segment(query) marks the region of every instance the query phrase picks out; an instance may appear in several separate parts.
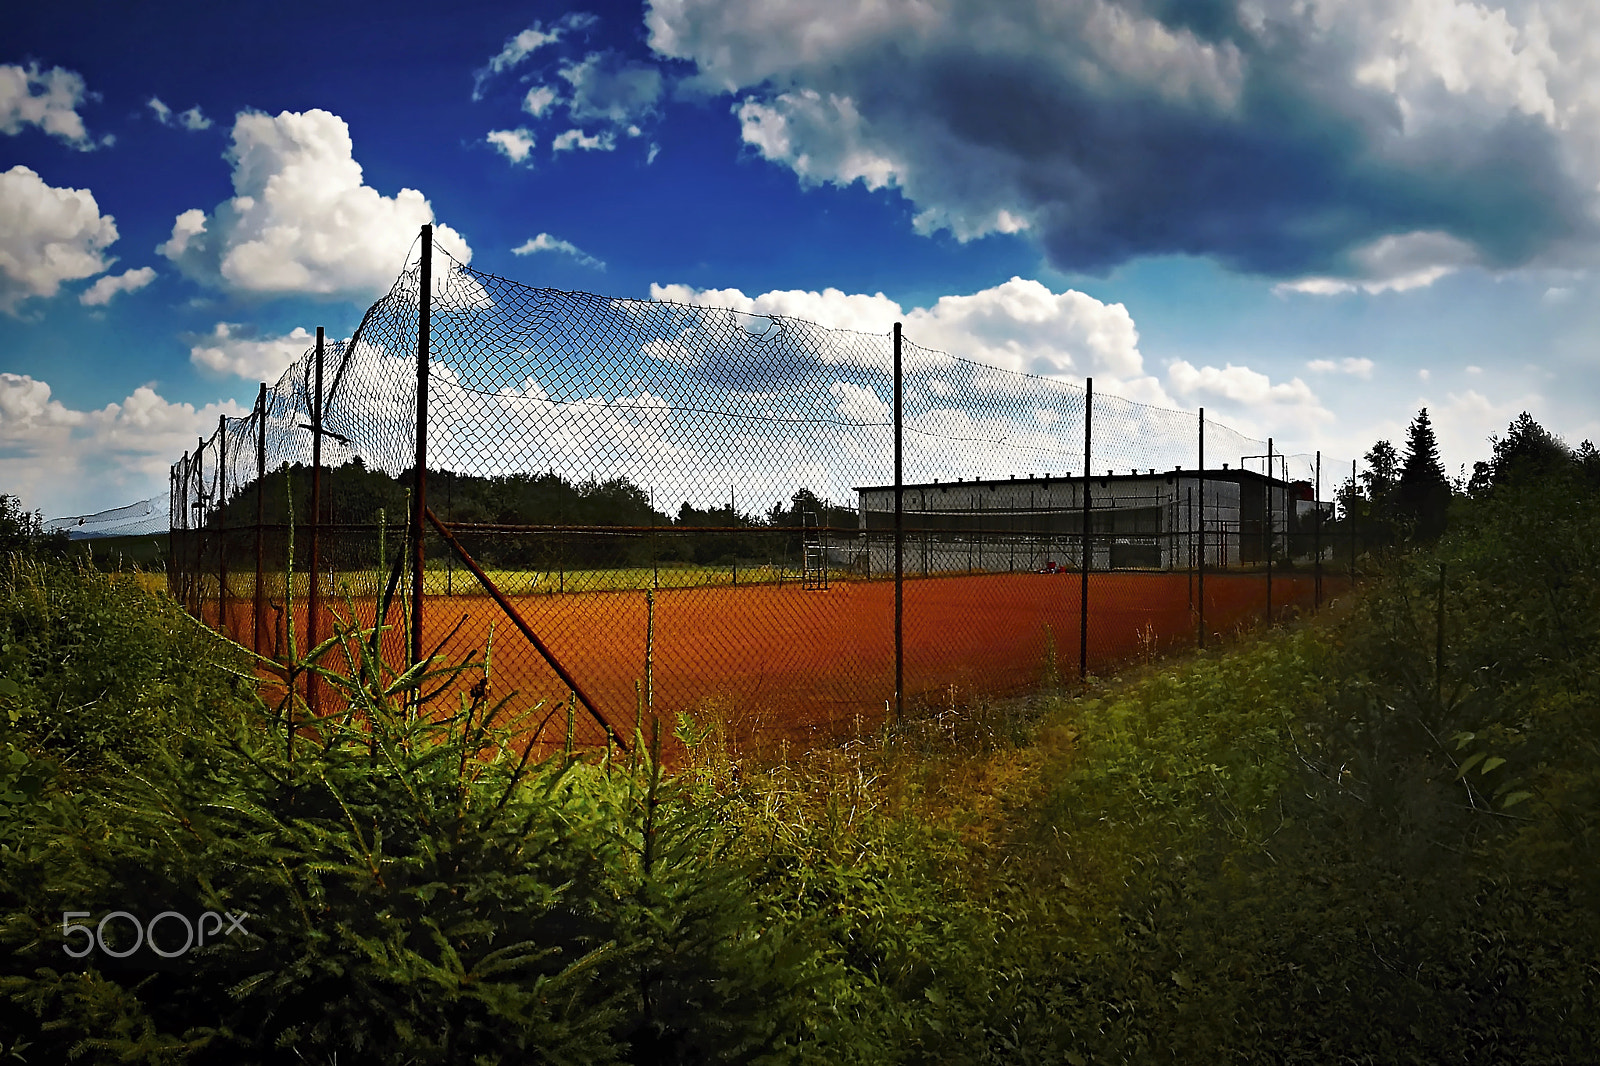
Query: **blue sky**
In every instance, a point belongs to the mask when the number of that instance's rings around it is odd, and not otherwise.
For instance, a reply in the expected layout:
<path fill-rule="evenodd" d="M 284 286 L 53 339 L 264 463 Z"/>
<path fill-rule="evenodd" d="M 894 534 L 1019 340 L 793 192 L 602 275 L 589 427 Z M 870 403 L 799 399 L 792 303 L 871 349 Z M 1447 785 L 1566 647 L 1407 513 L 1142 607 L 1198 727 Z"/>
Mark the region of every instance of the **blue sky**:
<path fill-rule="evenodd" d="M 92 511 L 165 491 L 167 466 L 222 414 L 241 413 L 321 326 L 344 338 L 401 267 L 418 224 L 429 220 L 472 266 L 540 286 L 725 304 L 880 332 L 898 318 L 920 343 L 1156 403 L 1207 414 L 1291 450 L 1354 458 L 1428 406 L 1450 471 L 1487 455 L 1487 439 L 1524 408 L 1571 443 L 1600 437 L 1593 264 L 1600 235 L 1600 9 L 1586 0 L 1055 0 L 1049 3 L 664 0 L 641 4 L 326 3 L 10 5 L 0 16 L 0 488 L 53 515 Z"/>

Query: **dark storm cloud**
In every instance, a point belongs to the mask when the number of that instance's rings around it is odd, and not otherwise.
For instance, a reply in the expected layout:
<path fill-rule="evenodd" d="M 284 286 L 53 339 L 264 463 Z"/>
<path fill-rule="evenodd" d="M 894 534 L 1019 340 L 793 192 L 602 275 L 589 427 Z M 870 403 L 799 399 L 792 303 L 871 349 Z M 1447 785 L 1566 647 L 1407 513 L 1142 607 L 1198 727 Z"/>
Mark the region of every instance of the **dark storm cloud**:
<path fill-rule="evenodd" d="M 735 93 L 747 143 L 808 181 L 896 186 L 916 206 L 921 230 L 948 228 L 962 239 L 1027 227 L 1061 269 L 1101 272 L 1140 255 L 1181 253 L 1214 258 L 1234 269 L 1277 277 L 1316 275 L 1361 278 L 1377 270 L 1371 248 L 1383 238 L 1425 234 L 1495 270 L 1570 252 L 1595 238 L 1593 182 L 1582 153 L 1595 119 L 1578 97 L 1541 103 L 1560 90 L 1559 63 L 1537 51 L 1537 26 L 1508 43 L 1498 14 L 1464 6 L 1452 33 L 1413 39 L 1421 2 L 1265 4 L 1257 14 L 1235 0 L 1070 0 L 1060 3 L 990 5 L 962 0 L 913 6 L 776 2 L 742 11 L 697 0 L 678 0 L 651 12 L 652 41 L 659 52 L 696 62 L 702 84 Z"/>

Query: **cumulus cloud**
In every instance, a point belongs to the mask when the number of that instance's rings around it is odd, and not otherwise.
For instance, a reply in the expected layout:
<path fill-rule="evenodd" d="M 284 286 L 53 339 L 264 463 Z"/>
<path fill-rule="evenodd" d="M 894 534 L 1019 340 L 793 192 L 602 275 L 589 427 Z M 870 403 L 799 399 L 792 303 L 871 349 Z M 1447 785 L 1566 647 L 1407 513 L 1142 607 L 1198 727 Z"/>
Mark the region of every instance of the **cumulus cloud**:
<path fill-rule="evenodd" d="M 1227 363 L 1222 367 L 1208 366 L 1198 367 L 1180 358 L 1167 367 L 1167 379 L 1173 393 L 1187 406 L 1205 406 L 1209 417 L 1219 416 L 1232 422 L 1237 429 L 1262 439 L 1273 434 L 1303 442 L 1310 436 L 1335 423 L 1335 416 L 1321 402 L 1309 385 L 1298 377 L 1274 383 L 1268 375 L 1248 367 Z"/>
<path fill-rule="evenodd" d="M 208 335 L 197 339 L 190 349 L 190 361 L 196 366 L 221 374 L 231 374 L 247 380 L 276 382 L 287 368 L 315 343 L 314 335 L 302 327 L 296 327 L 290 334 L 274 337 L 258 337 L 248 327 L 219 321 Z"/>
<path fill-rule="evenodd" d="M 571 128 L 554 137 L 551 150 L 555 153 L 575 149 L 611 151 L 615 148 L 615 138 L 613 133 L 607 130 L 591 135 L 578 128 Z"/>
<path fill-rule="evenodd" d="M 42 72 L 37 63 L 24 67 L 13 64 L 0 64 L 0 132 L 15 136 L 26 126 L 37 126 L 46 133 L 80 150 L 92 150 L 97 144 L 89 135 L 78 109 L 87 97 L 84 79 L 78 74 L 57 66 Z M 100 143 L 110 143 L 109 136 Z"/>
<path fill-rule="evenodd" d="M 832 287 L 823 291 L 772 291 L 753 298 L 736 289 L 698 290 L 682 285 L 651 285 L 652 299 L 730 308 L 752 314 L 791 316 L 834 328 L 884 335 L 898 319 L 906 335 L 920 347 L 1007 370 L 1076 382 L 1093 375 L 1099 387 L 1142 402 L 1172 403 L 1157 379 L 1145 372 L 1133 318 L 1122 304 L 1106 304 L 1075 289 L 1056 294 L 1040 282 L 1015 277 L 1003 284 L 968 295 L 943 296 L 930 307 L 905 310 L 883 294 L 847 294 Z"/>
<path fill-rule="evenodd" d="M 199 282 L 234 292 L 265 295 L 304 294 L 370 298 L 389 290 L 422 224 L 434 222 L 433 209 L 420 191 L 404 188 L 391 198 L 365 184 L 345 121 L 324 110 L 301 113 L 285 111 L 276 116 L 247 111 L 237 116 L 226 158 L 232 163 L 234 195 L 210 212 L 192 208 L 176 217 L 170 239 L 156 249 Z M 447 225 L 434 224 L 436 243 L 464 263 L 472 253 L 464 239 Z"/>
<path fill-rule="evenodd" d="M 219 415 L 238 417 L 248 412 L 231 401 L 200 406 L 167 402 L 152 386 L 140 386 L 123 400 L 96 410 L 75 410 L 55 399 L 48 383 L 23 375 L 0 372 L 0 479 L 31 508 L 40 508 L 53 515 L 95 511 L 110 501 L 146 498 L 166 490 L 169 467 L 176 457 L 195 445 L 196 438 L 215 429 Z"/>
<path fill-rule="evenodd" d="M 519 65 L 535 52 L 559 41 L 569 32 L 586 30 L 599 22 L 596 17 L 588 13 L 572 12 L 553 23 L 546 30 L 541 21 L 535 21 L 531 26 L 508 39 L 500 51 L 474 74 L 473 100 L 482 100 L 487 83 L 494 77 Z"/>
<path fill-rule="evenodd" d="M 555 237 L 547 233 L 542 232 L 512 250 L 514 255 L 525 256 L 541 252 L 555 252 L 573 257 L 580 265 L 600 270 L 605 270 L 605 263 L 597 258 L 582 251 L 570 242 Z"/>
<path fill-rule="evenodd" d="M 191 131 L 200 131 L 210 128 L 213 124 L 212 120 L 206 117 L 198 105 L 177 114 L 167 105 L 157 97 L 153 97 L 146 103 L 162 125 L 179 127 Z"/>
<path fill-rule="evenodd" d="M 1318 373 L 1344 373 L 1367 380 L 1371 379 L 1374 363 L 1370 359 L 1359 357 L 1347 357 L 1340 360 L 1316 359 L 1310 361 L 1306 364 L 1308 369 Z"/>
<path fill-rule="evenodd" d="M 693 88 L 728 97 L 746 144 L 806 182 L 894 189 L 914 205 L 916 227 L 968 240 L 994 233 L 1030 233 L 1062 269 L 1101 271 L 1136 256 L 1176 253 L 1211 257 L 1228 267 L 1288 281 L 1300 292 L 1405 291 L 1471 264 L 1498 271 L 1594 251 L 1600 181 L 1599 9 L 1588 0 L 1486 5 L 1469 0 L 1279 3 L 1227 0 L 1190 4 L 1136 0 L 1059 0 L 1051 2 L 786 0 L 736 6 L 713 0 L 651 0 L 645 17 L 655 53 L 694 65 Z"/>
<path fill-rule="evenodd" d="M 521 164 L 527 161 L 536 143 L 534 136 L 525 127 L 510 130 L 492 131 L 487 134 L 486 141 L 514 164 Z"/>
<path fill-rule="evenodd" d="M 530 89 L 523 99 L 522 109 L 529 114 L 537 118 L 543 116 L 560 99 L 556 90 L 548 86 L 540 85 Z"/>
<path fill-rule="evenodd" d="M 118 238 L 113 217 L 101 215 L 95 198 L 89 190 L 51 187 L 27 166 L 17 165 L 0 175 L 0 311 L 16 316 L 26 299 L 54 297 L 62 282 L 87 278 L 106 271 L 111 264 L 104 251 Z"/>
<path fill-rule="evenodd" d="M 154 280 L 156 273 L 153 268 L 145 267 L 128 270 L 119 275 L 105 275 L 99 279 L 79 296 L 80 303 L 86 306 L 105 306 L 117 293 L 130 293 L 140 290 Z"/>

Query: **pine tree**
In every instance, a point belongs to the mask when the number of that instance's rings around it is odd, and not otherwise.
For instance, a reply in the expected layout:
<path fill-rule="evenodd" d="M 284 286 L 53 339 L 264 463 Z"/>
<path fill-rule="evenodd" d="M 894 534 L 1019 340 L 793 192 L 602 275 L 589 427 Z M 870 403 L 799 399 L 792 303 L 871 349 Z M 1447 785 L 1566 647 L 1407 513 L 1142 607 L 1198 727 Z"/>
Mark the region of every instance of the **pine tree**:
<path fill-rule="evenodd" d="M 1404 464 L 1400 474 L 1397 493 L 1400 514 L 1410 523 L 1415 538 L 1424 541 L 1436 540 L 1445 528 L 1451 489 L 1438 452 L 1437 443 L 1426 408 L 1422 408 L 1409 427 Z"/>

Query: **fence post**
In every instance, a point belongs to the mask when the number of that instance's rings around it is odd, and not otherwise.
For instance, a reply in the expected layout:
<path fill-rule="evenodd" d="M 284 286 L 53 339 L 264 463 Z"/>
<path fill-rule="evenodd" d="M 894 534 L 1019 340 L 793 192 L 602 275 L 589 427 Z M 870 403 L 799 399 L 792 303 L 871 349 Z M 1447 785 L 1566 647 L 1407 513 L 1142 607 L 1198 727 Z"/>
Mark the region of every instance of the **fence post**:
<path fill-rule="evenodd" d="M 431 316 L 432 225 L 421 226 L 421 247 L 417 362 L 416 423 L 414 485 L 411 520 L 413 585 L 412 589 L 411 664 L 421 662 L 423 657 L 423 585 L 425 560 L 424 537 L 424 516 L 426 512 L 426 483 L 429 353 Z"/>
<path fill-rule="evenodd" d="M 895 721 L 903 721 L 904 709 L 903 563 L 904 534 L 903 513 L 903 409 L 902 330 L 901 323 L 897 322 L 893 325 L 894 425 L 894 644 L 895 666 Z"/>
<path fill-rule="evenodd" d="M 264 505 L 266 394 L 267 387 L 264 381 L 259 386 L 257 405 L 256 494 L 255 567 L 253 599 L 253 650 L 259 655 L 261 651 L 260 631 L 262 624 L 264 600 Z"/>
<path fill-rule="evenodd" d="M 1314 609 L 1319 611 L 1322 595 L 1322 575 L 1320 537 L 1323 520 L 1320 497 L 1320 485 L 1321 455 L 1319 449 L 1316 453 L 1315 480 L 1313 499 L 1316 518 L 1314 528 Z"/>
<path fill-rule="evenodd" d="M 1264 534 L 1266 561 L 1266 621 L 1269 626 L 1273 623 L 1272 598 L 1272 559 L 1274 544 L 1275 523 L 1271 495 L 1272 490 L 1271 485 L 1273 465 L 1273 438 L 1269 437 L 1267 459 L 1267 481 L 1264 494 L 1265 504 L 1265 525 Z"/>
<path fill-rule="evenodd" d="M 227 580 L 227 566 L 226 553 L 228 544 L 227 535 L 227 460 L 226 415 L 219 415 L 218 434 L 219 454 L 217 507 L 219 519 L 218 527 L 219 583 L 219 631 L 231 636 L 228 625 L 229 590 Z"/>
<path fill-rule="evenodd" d="M 316 332 L 314 363 L 315 388 L 312 407 L 312 456 L 308 582 L 307 652 L 316 647 L 320 636 L 319 616 L 320 602 L 320 557 L 319 530 L 321 514 L 321 466 L 323 395 L 324 327 L 318 325 Z M 313 672 L 307 671 L 307 702 L 313 716 L 320 717 L 320 687 Z"/>
<path fill-rule="evenodd" d="M 195 454 L 196 466 L 196 503 L 194 508 L 195 516 L 195 558 L 194 562 L 195 588 L 195 615 L 203 620 L 204 600 L 203 580 L 204 552 L 203 534 L 205 522 L 205 485 L 203 471 L 203 454 L 205 443 L 203 437 L 197 437 L 197 446 Z"/>
<path fill-rule="evenodd" d="M 1203 649 L 1205 645 L 1205 616 L 1204 612 L 1205 596 L 1204 582 L 1206 545 L 1204 511 L 1205 505 L 1204 408 L 1200 406 L 1198 428 L 1198 464 L 1199 468 L 1198 485 L 1199 506 L 1198 519 L 1198 559 L 1196 577 L 1197 583 L 1198 631 L 1197 647 Z"/>
<path fill-rule="evenodd" d="M 1351 504 L 1347 506 L 1347 513 L 1346 517 L 1349 528 L 1350 569 L 1350 581 L 1353 590 L 1356 579 L 1356 541 L 1353 503 L 1357 482 L 1357 460 L 1351 460 L 1351 488 L 1349 497 Z"/>
<path fill-rule="evenodd" d="M 1087 634 L 1089 593 L 1088 588 L 1092 552 L 1090 522 L 1091 493 L 1090 480 L 1092 465 L 1092 412 L 1093 390 L 1092 377 L 1086 377 L 1084 441 L 1084 486 L 1082 502 L 1082 529 L 1080 595 L 1080 684 L 1087 681 Z"/>

